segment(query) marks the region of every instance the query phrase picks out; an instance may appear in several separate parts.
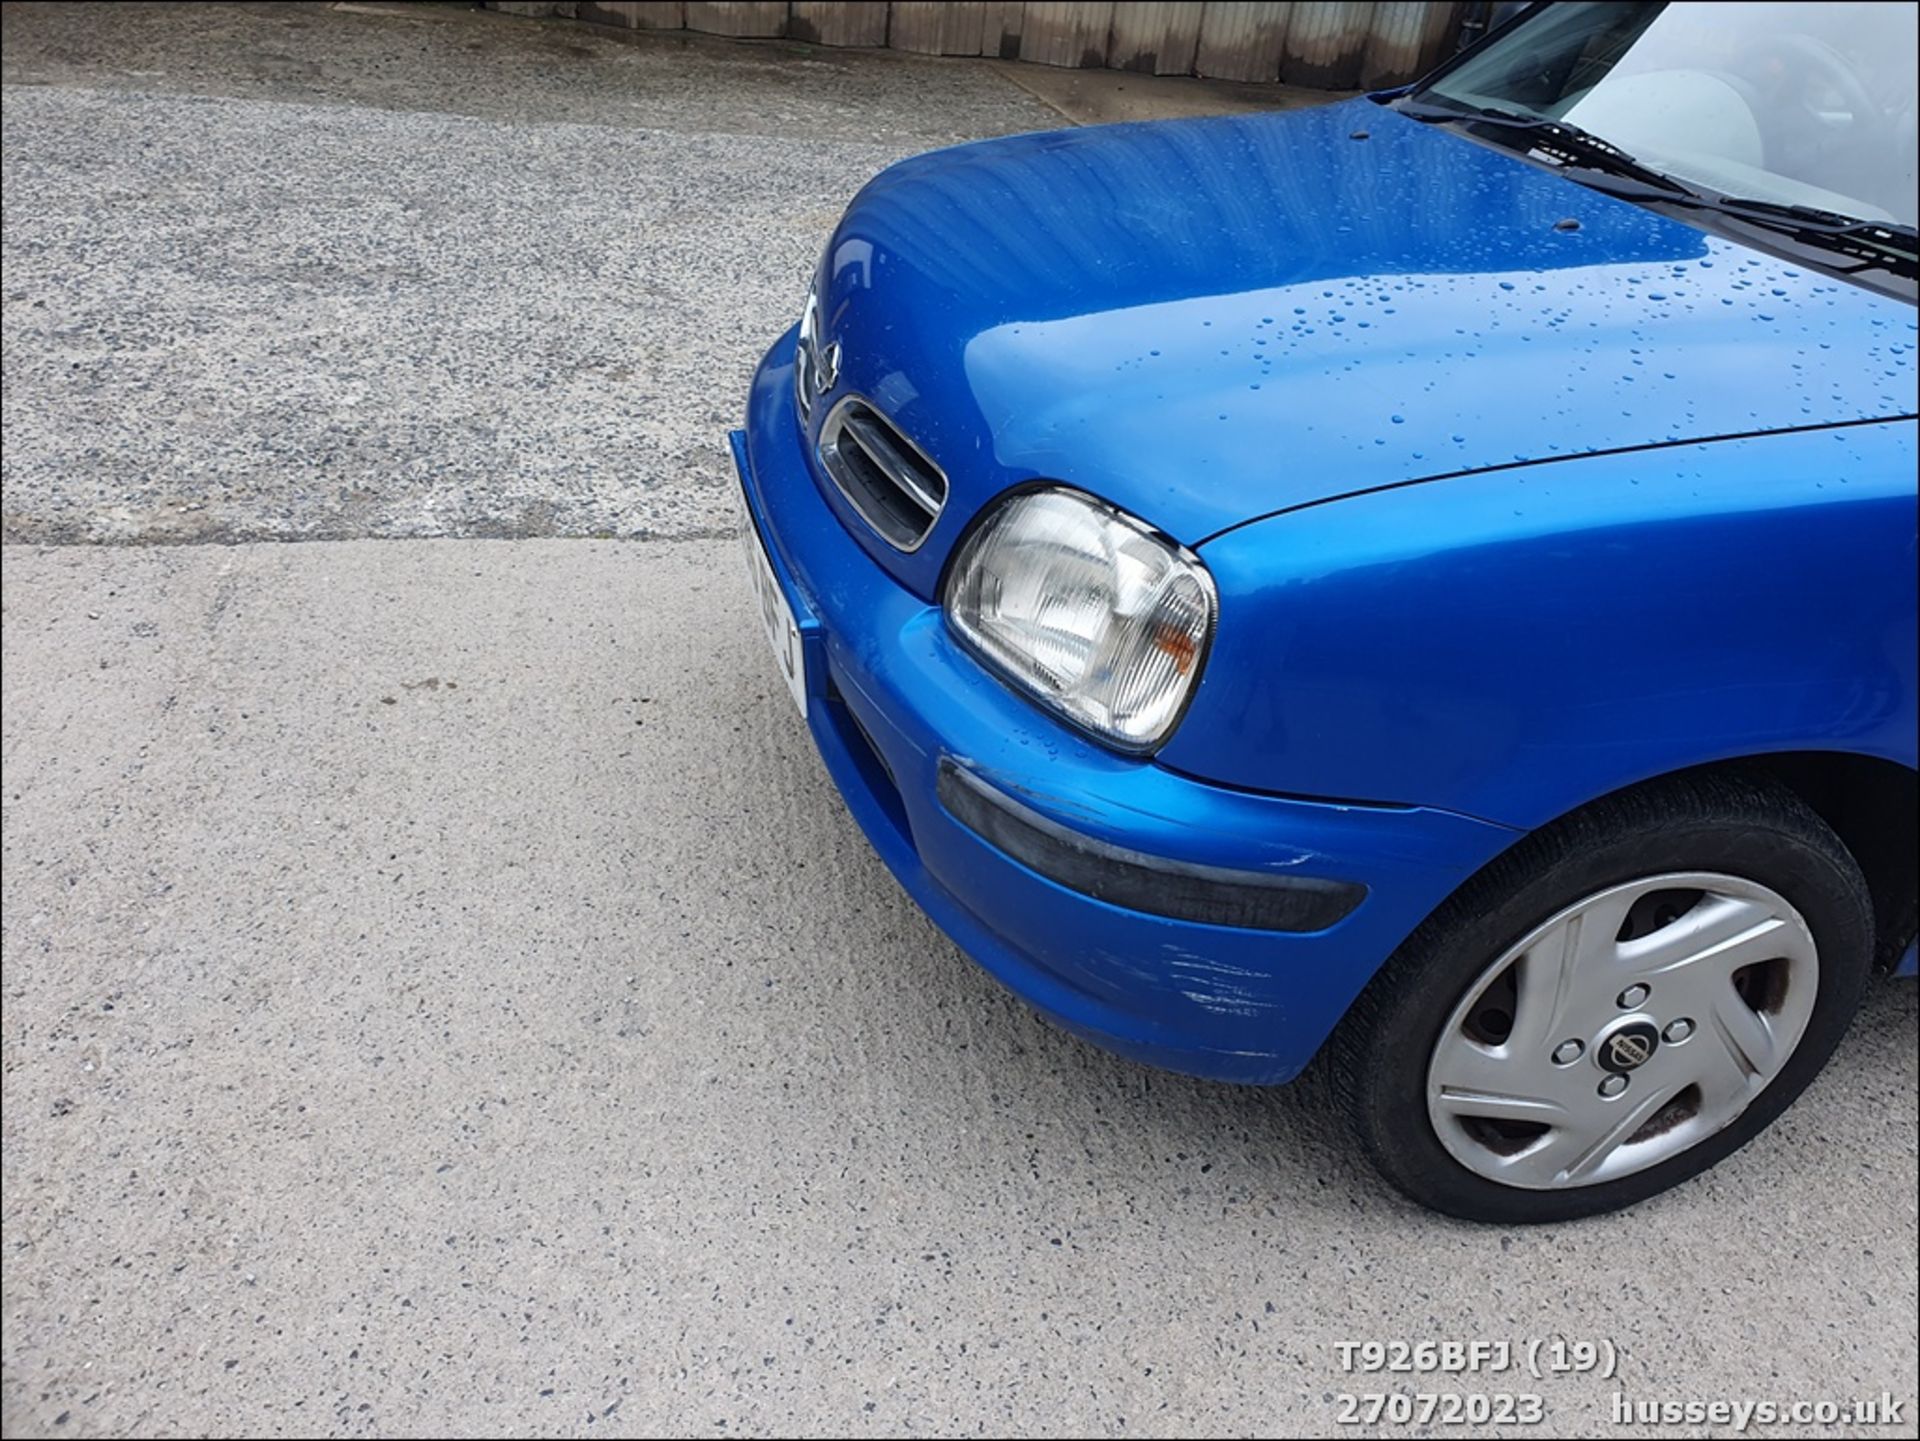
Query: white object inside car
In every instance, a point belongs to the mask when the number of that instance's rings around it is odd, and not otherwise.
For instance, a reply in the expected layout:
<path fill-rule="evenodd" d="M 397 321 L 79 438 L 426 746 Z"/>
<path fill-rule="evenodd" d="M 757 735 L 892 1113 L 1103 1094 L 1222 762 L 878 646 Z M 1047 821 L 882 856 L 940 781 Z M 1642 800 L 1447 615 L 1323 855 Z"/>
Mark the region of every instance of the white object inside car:
<path fill-rule="evenodd" d="M 1731 81 L 1706 70 L 1667 69 L 1629 76 L 1611 75 L 1568 108 L 1562 118 L 1679 178 L 1731 196 L 1810 206 L 1874 220 L 1892 221 L 1891 214 L 1852 197 L 1767 170 L 1761 129 L 1746 99 Z M 1674 138 L 1686 137 L 1686 148 L 1676 148 Z"/>

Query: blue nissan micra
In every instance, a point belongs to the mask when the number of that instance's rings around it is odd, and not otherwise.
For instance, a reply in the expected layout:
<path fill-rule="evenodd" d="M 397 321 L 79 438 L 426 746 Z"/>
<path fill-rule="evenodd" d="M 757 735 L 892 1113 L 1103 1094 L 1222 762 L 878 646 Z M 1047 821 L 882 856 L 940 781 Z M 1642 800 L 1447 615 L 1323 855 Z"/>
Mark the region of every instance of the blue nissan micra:
<path fill-rule="evenodd" d="M 735 435 L 749 565 L 780 668 L 847 804 L 900 882 L 969 955 L 1059 1024 L 1129 1057 L 1208 1078 L 1275 1084 L 1322 1060 L 1373 1162 L 1408 1195 L 1461 1217 L 1557 1220 L 1630 1205 L 1706 1168 L 1756 1135 L 1802 1091 L 1836 1048 L 1874 969 L 1912 971 L 1916 908 L 1916 7 L 1905 4 L 1570 3 L 1533 7 L 1416 86 L 1303 112 L 1026 134 L 908 159 L 867 184 L 829 239 L 798 324 L 768 352 Z"/>

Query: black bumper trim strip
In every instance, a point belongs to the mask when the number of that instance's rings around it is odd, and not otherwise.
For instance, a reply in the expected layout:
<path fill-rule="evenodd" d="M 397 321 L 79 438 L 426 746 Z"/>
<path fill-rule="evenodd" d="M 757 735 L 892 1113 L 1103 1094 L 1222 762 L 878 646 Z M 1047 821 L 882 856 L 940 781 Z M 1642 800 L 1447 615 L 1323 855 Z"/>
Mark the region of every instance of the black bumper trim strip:
<path fill-rule="evenodd" d="M 1071 830 L 982 779 L 950 756 L 941 758 L 937 774 L 937 797 L 948 813 L 995 848 L 1050 880 L 1109 904 L 1169 918 L 1241 928 L 1293 932 L 1323 931 L 1348 915 L 1363 901 L 1368 888 L 1355 882 L 1237 870 L 1148 855 Z"/>

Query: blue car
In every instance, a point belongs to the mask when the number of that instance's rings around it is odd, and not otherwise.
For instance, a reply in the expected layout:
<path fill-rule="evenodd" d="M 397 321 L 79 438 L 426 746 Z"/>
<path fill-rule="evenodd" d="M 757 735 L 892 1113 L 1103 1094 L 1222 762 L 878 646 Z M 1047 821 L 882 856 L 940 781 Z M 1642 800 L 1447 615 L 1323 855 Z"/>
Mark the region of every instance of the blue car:
<path fill-rule="evenodd" d="M 782 675 L 852 813 L 902 885 L 967 954 L 1061 1026 L 1129 1058 L 1224 1082 L 1284 1083 L 1319 1056 L 1372 1161 L 1410 1197 L 1458 1216 L 1505 1222 L 1561 1220 L 1635 1203 L 1713 1165 L 1787 1108 L 1836 1049 L 1874 969 L 1913 971 L 1916 906 L 1916 37 L 1913 5 L 1574 3 L 1532 7 L 1415 86 L 1307 111 L 1025 134 L 907 159 L 868 183 L 830 236 L 799 320 L 760 364 L 735 450 L 748 563 Z"/>

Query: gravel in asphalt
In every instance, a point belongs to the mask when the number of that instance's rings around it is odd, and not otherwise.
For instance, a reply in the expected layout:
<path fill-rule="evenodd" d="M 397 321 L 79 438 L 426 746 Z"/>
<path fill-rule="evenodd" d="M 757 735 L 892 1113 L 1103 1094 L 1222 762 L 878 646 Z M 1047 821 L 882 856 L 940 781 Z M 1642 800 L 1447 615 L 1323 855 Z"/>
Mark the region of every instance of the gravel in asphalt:
<path fill-rule="evenodd" d="M 737 422 L 753 362 L 796 317 L 818 252 L 847 201 L 872 174 L 903 155 L 973 137 L 1063 124 L 1061 116 L 983 65 L 708 41 L 618 41 L 574 28 L 455 11 L 153 5 L 10 7 L 6 13 L 4 367 L 0 532 L 7 541 L 149 543 L 361 537 L 712 536 L 728 525 L 726 428 Z"/>

